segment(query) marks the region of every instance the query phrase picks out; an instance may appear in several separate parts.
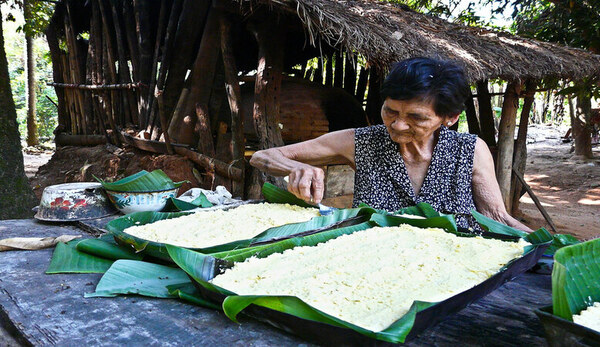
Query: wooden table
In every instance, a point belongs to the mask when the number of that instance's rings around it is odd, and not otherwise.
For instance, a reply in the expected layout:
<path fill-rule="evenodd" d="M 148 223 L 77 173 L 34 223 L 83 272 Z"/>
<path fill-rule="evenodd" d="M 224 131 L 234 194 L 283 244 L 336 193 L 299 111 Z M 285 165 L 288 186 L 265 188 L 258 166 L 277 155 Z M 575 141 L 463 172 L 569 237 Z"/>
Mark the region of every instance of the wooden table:
<path fill-rule="evenodd" d="M 137 296 L 83 299 L 84 293 L 93 291 L 102 274 L 69 274 L 45 275 L 53 249 L 35 251 L 20 251 L 0 252 L 0 324 L 22 343 L 43 346 L 59 345 L 63 346 L 116 345 L 139 346 L 186 346 L 199 345 L 222 346 L 289 346 L 310 345 L 306 341 L 251 319 L 240 317 L 241 324 L 233 323 L 220 312 L 169 299 L 156 299 Z M 542 326 L 531 310 L 551 304 L 551 276 L 526 273 L 427 331 L 406 345 L 413 346 L 528 346 L 546 345 Z M 0 238 L 57 236 L 63 234 L 75 234 L 90 235 L 75 225 L 42 224 L 32 220 L 0 220 Z"/>

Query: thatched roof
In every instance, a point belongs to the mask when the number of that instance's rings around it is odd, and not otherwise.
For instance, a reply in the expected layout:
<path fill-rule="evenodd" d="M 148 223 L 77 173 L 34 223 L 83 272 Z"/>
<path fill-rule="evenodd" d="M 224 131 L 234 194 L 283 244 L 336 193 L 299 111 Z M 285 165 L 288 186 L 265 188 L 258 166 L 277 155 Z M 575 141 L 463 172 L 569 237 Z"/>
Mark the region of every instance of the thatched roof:
<path fill-rule="evenodd" d="M 577 79 L 592 75 L 600 75 L 600 55 L 596 55 L 584 50 L 524 38 L 501 32 L 455 24 L 436 17 L 415 12 L 407 8 L 375 0 L 239 0 L 243 3 L 266 4 L 275 9 L 296 13 L 304 25 L 311 44 L 316 45 L 322 40 L 337 48 L 359 53 L 365 57 L 370 64 L 386 69 L 394 62 L 411 57 L 421 56 L 451 59 L 463 65 L 471 81 L 493 78 L 514 79 L 553 77 L 569 79 Z"/>

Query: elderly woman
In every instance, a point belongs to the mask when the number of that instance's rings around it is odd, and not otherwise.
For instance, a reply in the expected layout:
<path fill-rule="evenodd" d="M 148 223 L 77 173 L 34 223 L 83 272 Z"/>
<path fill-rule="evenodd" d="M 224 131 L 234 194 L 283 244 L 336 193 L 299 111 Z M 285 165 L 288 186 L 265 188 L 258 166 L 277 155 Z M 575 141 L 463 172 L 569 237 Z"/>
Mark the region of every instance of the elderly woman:
<path fill-rule="evenodd" d="M 505 224 L 524 230 L 531 230 L 507 214 L 495 175 L 493 159 L 487 145 L 475 135 L 458 133 L 447 128 L 458 121 L 459 115 L 469 94 L 469 88 L 463 70 L 453 63 L 425 58 L 415 58 L 396 63 L 382 85 L 381 92 L 383 103 L 381 115 L 384 124 L 361 128 L 336 131 L 312 140 L 286 146 L 256 152 L 249 163 L 255 167 L 272 175 L 289 176 L 288 190 L 306 201 L 321 202 L 324 191 L 324 171 L 316 166 L 331 164 L 348 164 L 355 169 L 354 205 L 365 203 L 375 208 L 393 211 L 422 202 L 428 203 L 439 212 L 456 214 L 457 225 L 466 228 L 477 228 L 476 223 L 470 215 L 472 209 Z"/>

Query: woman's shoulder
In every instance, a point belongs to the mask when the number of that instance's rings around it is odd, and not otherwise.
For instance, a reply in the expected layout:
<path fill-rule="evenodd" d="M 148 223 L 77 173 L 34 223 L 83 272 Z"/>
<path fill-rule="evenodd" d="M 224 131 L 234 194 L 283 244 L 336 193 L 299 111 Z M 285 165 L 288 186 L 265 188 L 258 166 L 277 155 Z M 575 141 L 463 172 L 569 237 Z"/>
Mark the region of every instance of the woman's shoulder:
<path fill-rule="evenodd" d="M 446 128 L 447 133 L 449 138 L 459 144 L 463 145 L 474 146 L 477 140 L 478 136 L 475 134 L 466 133 L 462 133 L 452 130 Z"/>
<path fill-rule="evenodd" d="M 355 136 L 356 138 L 363 137 L 376 137 L 388 134 L 385 125 L 381 124 L 378 125 L 374 125 L 365 127 L 356 128 L 355 131 Z"/>

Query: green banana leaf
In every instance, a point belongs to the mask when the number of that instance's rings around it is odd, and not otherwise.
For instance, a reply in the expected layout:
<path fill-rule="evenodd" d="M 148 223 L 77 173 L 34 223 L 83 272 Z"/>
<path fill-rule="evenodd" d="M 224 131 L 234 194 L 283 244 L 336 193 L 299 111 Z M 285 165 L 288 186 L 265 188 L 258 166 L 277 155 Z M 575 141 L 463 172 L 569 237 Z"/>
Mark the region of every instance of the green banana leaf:
<path fill-rule="evenodd" d="M 396 214 L 402 214 L 419 216 L 427 218 L 445 216 L 445 214 L 440 213 L 435 210 L 430 204 L 421 202 L 413 206 L 405 207 L 393 213 Z"/>
<path fill-rule="evenodd" d="M 170 285 L 166 286 L 169 294 L 179 298 L 180 299 L 196 305 L 204 307 L 219 310 L 222 308 L 220 306 L 213 303 L 202 298 L 200 293 L 190 280 L 190 283 Z"/>
<path fill-rule="evenodd" d="M 553 241 L 544 254 L 545 255 L 554 255 L 557 250 L 564 247 L 580 243 L 582 242 L 572 235 L 564 234 L 553 234 Z"/>
<path fill-rule="evenodd" d="M 114 261 L 114 260 L 107 259 L 88 254 L 77 250 L 77 244 L 83 240 L 74 240 L 67 243 L 58 243 L 55 248 L 50 264 L 45 274 L 72 273 L 103 273 L 108 270 Z"/>
<path fill-rule="evenodd" d="M 85 298 L 94 297 L 114 297 L 120 294 L 136 294 L 146 296 L 164 298 L 175 298 L 180 296 L 174 294 L 170 294 L 166 286 L 173 285 L 189 284 L 190 280 L 186 273 L 180 269 L 147 262 L 132 260 L 117 260 L 106 272 L 97 285 L 95 292 L 85 294 Z"/>
<path fill-rule="evenodd" d="M 600 302 L 600 238 L 559 249 L 554 256 L 554 263 L 552 275 L 552 288 L 553 310 L 554 315 L 558 316 L 564 319 L 571 321 L 574 314 L 578 314 L 582 310 L 596 302 Z"/>
<path fill-rule="evenodd" d="M 122 259 L 139 260 L 143 259 L 143 254 L 137 254 L 128 249 L 123 248 L 113 243 L 109 243 L 98 239 L 86 239 L 76 244 L 76 248 L 78 251 L 93 255 L 107 259 L 114 260 Z"/>
<path fill-rule="evenodd" d="M 312 307 L 296 297 L 284 296 L 240 296 L 226 289 L 207 282 L 225 269 L 232 266 L 232 262 L 240 262 L 252 256 L 260 258 L 298 246 L 312 246 L 336 237 L 342 234 L 347 234 L 367 229 L 374 226 L 393 226 L 401 224 L 409 224 L 417 226 L 436 227 L 446 228 L 448 232 L 456 233 L 456 225 L 452 216 L 438 216 L 427 219 L 415 219 L 377 214 L 371 214 L 371 220 L 360 225 L 351 226 L 307 236 L 294 238 L 264 246 L 211 254 L 203 254 L 179 247 L 167 245 L 167 250 L 173 261 L 200 285 L 210 293 L 216 293 L 226 297 L 222 304 L 223 311 L 231 319 L 236 321 L 237 314 L 252 304 L 261 307 L 289 314 L 307 320 L 350 329 L 360 334 L 384 341 L 396 343 L 404 342 L 406 338 L 411 331 L 418 313 L 439 303 L 415 301 L 407 314 L 400 318 L 386 329 L 379 332 L 373 332 L 349 323 L 327 314 Z M 552 239 L 547 231 L 541 229 L 527 236 L 536 246 L 524 251 L 524 255 L 532 252 L 535 247 L 544 246 L 550 243 Z M 498 271 L 501 273 L 511 265 L 514 260 Z M 491 225 L 490 230 L 495 231 L 496 225 Z M 211 298 L 218 301 L 218 295 Z"/>
<path fill-rule="evenodd" d="M 187 181 L 173 182 L 161 169 L 150 172 L 143 170 L 135 174 L 114 182 L 107 182 L 95 176 L 92 176 L 107 190 L 121 192 L 146 192 L 166 190 L 180 187 L 180 186 Z"/>
<path fill-rule="evenodd" d="M 62 243 L 57 244 L 52 257 L 51 262 L 46 272 L 47 274 L 66 273 L 104 273 L 112 265 L 115 260 L 122 259 L 126 259 L 139 260 L 143 258 L 143 254 L 137 254 L 128 249 L 117 246 L 112 239 L 108 239 L 105 235 L 98 239 L 93 239 L 73 240 L 66 244 Z"/>
<path fill-rule="evenodd" d="M 315 205 L 309 204 L 303 200 L 298 198 L 293 194 L 286 190 L 280 188 L 270 183 L 264 182 L 262 189 L 262 193 L 266 201 L 273 203 L 286 203 L 303 207 L 308 207 L 319 208 Z"/>
<path fill-rule="evenodd" d="M 185 201 L 175 198 L 170 198 L 167 202 L 166 207 L 161 211 L 170 212 L 189 211 L 198 208 L 203 208 L 212 207 L 213 205 L 202 192 L 201 194 L 197 198 L 190 202 Z"/>
<path fill-rule="evenodd" d="M 215 253 L 250 247 L 261 243 L 278 241 L 298 235 L 304 235 L 342 226 L 366 221 L 370 215 L 377 211 L 369 207 L 336 210 L 331 215 L 314 217 L 310 221 L 283 225 L 270 228 L 250 239 L 239 240 L 225 244 L 203 248 L 191 248 L 196 251 L 204 253 Z M 137 212 L 115 219 L 107 224 L 106 229 L 113 235 L 119 243 L 129 245 L 138 252 L 143 252 L 151 256 L 165 260 L 170 260 L 165 248 L 165 244 L 142 239 L 126 233 L 125 229 L 132 226 L 148 224 L 160 220 L 174 218 L 189 214 L 185 212 L 175 212 L 171 213 L 159 212 Z M 290 193 L 272 185 L 266 184 L 263 188 L 267 201 L 271 203 L 283 203 L 296 204 L 298 199 Z"/>

